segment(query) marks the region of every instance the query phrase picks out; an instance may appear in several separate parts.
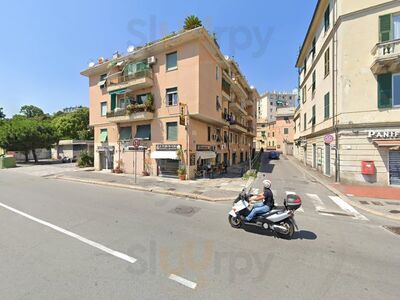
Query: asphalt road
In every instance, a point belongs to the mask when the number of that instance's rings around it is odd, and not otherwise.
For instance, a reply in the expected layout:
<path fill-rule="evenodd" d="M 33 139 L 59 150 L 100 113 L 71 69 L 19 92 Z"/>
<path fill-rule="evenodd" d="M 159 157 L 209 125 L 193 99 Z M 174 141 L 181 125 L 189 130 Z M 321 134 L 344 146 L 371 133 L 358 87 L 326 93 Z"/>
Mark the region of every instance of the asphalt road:
<path fill-rule="evenodd" d="M 397 299 L 400 292 L 400 237 L 382 228 L 384 221 L 359 211 L 367 220 L 349 215 L 328 196 L 333 196 L 320 185 L 312 182 L 286 160 L 270 162 L 265 159 L 258 183 L 266 176 L 272 180 L 276 198 L 280 201 L 286 191 L 291 190 L 300 194 L 303 199 L 303 210 L 295 214 L 300 230 L 291 241 L 282 240 L 251 227 L 237 230 L 230 227 L 227 220 L 230 203 L 210 203 L 114 188 L 59 181 L 0 170 L 0 299 L 241 299 L 288 298 L 305 299 Z M 316 209 L 322 206 L 326 211 Z"/>

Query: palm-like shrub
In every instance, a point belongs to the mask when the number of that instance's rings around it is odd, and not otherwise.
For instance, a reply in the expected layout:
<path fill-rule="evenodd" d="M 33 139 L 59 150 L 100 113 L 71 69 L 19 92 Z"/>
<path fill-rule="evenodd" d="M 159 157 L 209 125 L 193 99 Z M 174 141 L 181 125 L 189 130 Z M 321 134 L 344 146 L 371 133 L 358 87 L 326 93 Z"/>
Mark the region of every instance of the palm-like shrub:
<path fill-rule="evenodd" d="M 198 17 L 194 15 L 187 16 L 184 22 L 184 30 L 189 30 L 197 28 L 202 26 L 202 22 L 201 21 Z"/>

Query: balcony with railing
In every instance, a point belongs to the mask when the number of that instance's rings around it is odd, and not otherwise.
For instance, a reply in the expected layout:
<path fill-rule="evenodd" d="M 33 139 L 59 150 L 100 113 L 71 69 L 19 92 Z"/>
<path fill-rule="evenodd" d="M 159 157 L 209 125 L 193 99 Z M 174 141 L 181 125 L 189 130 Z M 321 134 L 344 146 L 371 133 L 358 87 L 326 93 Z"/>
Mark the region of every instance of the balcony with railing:
<path fill-rule="evenodd" d="M 374 60 L 371 69 L 374 74 L 394 73 L 400 71 L 400 65 L 399 67 L 400 57 L 400 39 L 396 39 L 391 41 L 383 42 L 376 45 L 371 52 L 374 57 Z"/>
<path fill-rule="evenodd" d="M 120 76 L 116 76 L 110 75 L 107 82 L 107 90 L 109 93 L 117 90 L 130 88 L 132 90 L 137 89 L 141 89 L 151 87 L 153 86 L 153 78 L 151 69 L 146 69 L 144 70 L 138 71 L 134 73 Z"/>
<path fill-rule="evenodd" d="M 232 101 L 229 106 L 230 110 L 231 110 L 237 113 L 242 114 L 246 116 L 248 115 L 248 112 L 246 111 L 244 101 L 240 102 L 240 104 L 236 101 Z"/>
<path fill-rule="evenodd" d="M 231 86 L 223 77 L 222 82 L 222 95 L 228 100 L 230 100 L 231 90 Z"/>
<path fill-rule="evenodd" d="M 247 133 L 247 127 L 241 124 L 235 120 L 231 120 L 230 122 L 229 120 L 230 128 L 231 130 L 238 133 Z"/>
<path fill-rule="evenodd" d="M 151 120 L 155 117 L 154 116 L 153 110 L 144 106 L 143 107 L 139 106 L 130 106 L 130 105 L 126 108 L 117 108 L 113 111 L 107 112 L 106 116 L 109 122 L 114 123 L 125 123 L 129 122 L 142 121 Z"/>

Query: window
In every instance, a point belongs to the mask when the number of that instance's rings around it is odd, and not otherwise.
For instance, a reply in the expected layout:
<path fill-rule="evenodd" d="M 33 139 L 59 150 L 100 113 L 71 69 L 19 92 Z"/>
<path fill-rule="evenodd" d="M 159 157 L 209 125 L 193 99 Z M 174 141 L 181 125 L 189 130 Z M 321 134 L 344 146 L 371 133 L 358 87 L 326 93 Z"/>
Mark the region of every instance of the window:
<path fill-rule="evenodd" d="M 262 124 L 261 127 L 264 128 L 265 128 L 265 124 Z"/>
<path fill-rule="evenodd" d="M 270 102 L 271 107 L 273 104 L 273 102 Z"/>
<path fill-rule="evenodd" d="M 393 75 L 393 106 L 397 107 L 400 106 L 400 74 L 397 74 Z"/>
<path fill-rule="evenodd" d="M 313 95 L 314 95 L 316 88 L 316 71 L 313 71 L 312 78 L 312 91 Z"/>
<path fill-rule="evenodd" d="M 315 36 L 312 42 L 312 47 L 311 51 L 313 60 L 314 60 L 316 51 L 316 39 Z"/>
<path fill-rule="evenodd" d="M 107 74 L 103 74 L 101 75 L 100 76 L 99 82 L 98 84 L 101 89 L 105 88 L 106 84 L 107 76 Z"/>
<path fill-rule="evenodd" d="M 107 129 L 100 129 L 100 133 L 99 138 L 101 143 L 104 143 L 108 141 L 108 133 Z"/>
<path fill-rule="evenodd" d="M 119 132 L 119 139 L 122 140 L 130 140 L 132 137 L 132 128 L 130 127 L 120 127 Z"/>
<path fill-rule="evenodd" d="M 400 37 L 400 15 L 395 15 L 387 14 L 389 15 L 384 15 L 379 17 L 379 38 L 380 42 L 386 42 L 395 39 L 399 39 Z"/>
<path fill-rule="evenodd" d="M 264 134 L 267 132 L 263 131 L 261 133 L 262 137 L 263 137 L 267 136 Z"/>
<path fill-rule="evenodd" d="M 325 72 L 325 77 L 329 75 L 330 69 L 330 52 L 329 48 L 328 48 L 325 53 L 324 56 Z"/>
<path fill-rule="evenodd" d="M 117 108 L 124 109 L 130 104 L 130 99 L 128 98 L 120 98 L 122 99 L 118 99 L 117 102 Z"/>
<path fill-rule="evenodd" d="M 219 111 L 221 110 L 221 104 L 219 98 L 219 96 L 216 96 L 216 110 Z"/>
<path fill-rule="evenodd" d="M 136 99 L 137 104 L 144 104 L 146 100 L 147 96 L 147 94 L 140 94 L 142 95 L 138 95 L 137 94 Z"/>
<path fill-rule="evenodd" d="M 166 55 L 166 70 L 168 71 L 177 69 L 177 52 L 173 52 Z"/>
<path fill-rule="evenodd" d="M 211 128 L 209 127 L 207 127 L 207 140 L 210 141 L 211 139 Z"/>
<path fill-rule="evenodd" d="M 107 112 L 107 102 L 101 102 L 101 116 L 106 116 Z"/>
<path fill-rule="evenodd" d="M 317 106 L 313 105 L 312 110 L 312 118 L 311 120 L 312 126 L 315 126 L 316 122 L 316 107 Z"/>
<path fill-rule="evenodd" d="M 330 95 L 328 92 L 324 97 L 324 116 L 325 120 L 329 118 L 330 116 Z"/>
<path fill-rule="evenodd" d="M 166 90 L 167 102 L 167 106 L 174 106 L 178 105 L 178 92 L 176 87 L 174 88 L 170 88 Z"/>
<path fill-rule="evenodd" d="M 219 80 L 219 70 L 220 70 L 218 65 L 217 67 L 216 65 L 216 80 Z"/>
<path fill-rule="evenodd" d="M 239 135 L 235 134 L 235 144 L 238 144 L 238 136 Z"/>
<path fill-rule="evenodd" d="M 268 132 L 268 137 L 270 137 L 270 132 Z"/>
<path fill-rule="evenodd" d="M 286 136 L 289 132 L 289 129 L 288 128 L 284 128 L 284 133 Z"/>
<path fill-rule="evenodd" d="M 307 100 L 307 96 L 306 98 L 307 94 L 307 86 L 305 85 L 302 90 L 302 101 L 304 104 Z"/>
<path fill-rule="evenodd" d="M 390 73 L 378 75 L 378 107 L 383 108 L 400 107 L 400 74 L 393 74 Z"/>
<path fill-rule="evenodd" d="M 306 75 L 307 71 L 307 57 L 304 62 L 304 77 Z"/>
<path fill-rule="evenodd" d="M 326 33 L 330 26 L 330 7 L 329 4 L 326 10 L 325 9 L 324 18 L 324 25 L 325 31 Z"/>
<path fill-rule="evenodd" d="M 285 116 L 284 119 L 285 121 L 289 121 L 289 117 L 287 116 Z"/>
<path fill-rule="evenodd" d="M 275 133 L 273 131 L 272 133 L 272 137 L 275 137 Z"/>
<path fill-rule="evenodd" d="M 149 69 L 149 64 L 148 66 L 147 61 L 142 61 L 140 62 L 130 63 L 124 68 L 124 72 L 123 70 L 125 76 L 135 75 L 136 73 L 144 71 Z"/>
<path fill-rule="evenodd" d="M 147 125 L 138 125 L 136 128 L 136 133 L 135 138 L 137 138 L 147 140 L 151 140 L 151 125 L 149 124 Z"/>
<path fill-rule="evenodd" d="M 307 114 L 305 113 L 304 112 L 303 126 L 304 124 L 303 128 L 304 132 L 307 128 Z"/>
<path fill-rule="evenodd" d="M 178 132 L 177 131 L 177 122 L 168 122 L 170 123 L 166 123 L 167 131 L 167 140 L 170 141 L 176 141 L 177 139 Z"/>
<path fill-rule="evenodd" d="M 230 133 L 229 142 L 232 143 L 233 141 L 233 135 L 234 134 Z"/>

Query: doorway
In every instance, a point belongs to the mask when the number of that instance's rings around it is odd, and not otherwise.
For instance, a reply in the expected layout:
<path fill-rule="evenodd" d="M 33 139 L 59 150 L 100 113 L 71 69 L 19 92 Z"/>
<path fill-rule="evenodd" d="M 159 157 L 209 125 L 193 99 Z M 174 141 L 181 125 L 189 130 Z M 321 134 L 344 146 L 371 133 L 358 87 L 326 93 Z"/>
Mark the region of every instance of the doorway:
<path fill-rule="evenodd" d="M 331 149 L 329 144 L 325 144 L 325 175 L 327 176 L 331 176 Z"/>
<path fill-rule="evenodd" d="M 314 144 L 312 145 L 313 157 L 313 162 L 312 166 L 313 168 L 317 168 L 317 149 L 316 144 Z"/>
<path fill-rule="evenodd" d="M 400 186 L 400 151 L 390 151 L 389 154 L 389 184 L 391 185 Z"/>

